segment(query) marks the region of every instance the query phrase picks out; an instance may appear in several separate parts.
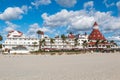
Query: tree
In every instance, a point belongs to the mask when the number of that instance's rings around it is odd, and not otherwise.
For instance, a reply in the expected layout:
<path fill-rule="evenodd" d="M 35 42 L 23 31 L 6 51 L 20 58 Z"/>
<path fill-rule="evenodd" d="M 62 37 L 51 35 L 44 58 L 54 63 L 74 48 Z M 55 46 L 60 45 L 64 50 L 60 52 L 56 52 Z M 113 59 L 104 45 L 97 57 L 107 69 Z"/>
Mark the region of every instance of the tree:
<path fill-rule="evenodd" d="M 67 37 L 63 34 L 61 36 L 63 44 L 63 50 L 64 48 L 64 44 Z"/>
<path fill-rule="evenodd" d="M 3 39 L 3 38 L 0 34 L 0 41 L 4 40 Z"/>
<path fill-rule="evenodd" d="M 113 46 L 117 46 L 117 44 L 113 41 L 115 40 L 111 40 L 110 42 Z"/>
<path fill-rule="evenodd" d="M 41 39 L 40 42 L 41 46 L 40 45 L 40 49 L 41 47 L 42 46 L 45 46 L 46 44 L 46 43 L 45 39 Z"/>
<path fill-rule="evenodd" d="M 33 43 L 34 51 L 36 46 L 37 46 L 37 42 L 33 42 L 32 45 Z"/>
<path fill-rule="evenodd" d="M 98 50 L 98 46 L 100 42 L 100 40 L 97 40 L 95 44 L 96 48 L 96 52 Z"/>
<path fill-rule="evenodd" d="M 37 32 L 38 36 L 38 39 L 41 40 L 40 37 L 40 35 L 43 35 L 45 33 L 43 31 L 39 30 Z M 39 50 L 41 50 L 41 45 L 40 42 L 42 41 L 39 41 Z"/>
<path fill-rule="evenodd" d="M 0 34 L 0 41 L 4 40 L 3 39 L 3 38 Z M 0 44 L 0 49 L 2 48 L 2 44 Z M 0 50 L 0 52 L 2 52 L 2 50 Z"/>
<path fill-rule="evenodd" d="M 2 44 L 0 44 L 0 50 L 2 48 Z"/>
<path fill-rule="evenodd" d="M 43 31 L 39 30 L 37 31 L 38 37 L 40 40 L 40 35 L 44 34 Z"/>
<path fill-rule="evenodd" d="M 113 46 L 115 42 L 112 40 L 110 42 Z"/>
<path fill-rule="evenodd" d="M 50 38 L 51 50 L 52 48 L 52 44 L 54 43 L 54 39 L 52 38 Z"/>
<path fill-rule="evenodd" d="M 2 42 L 3 38 L 0 34 L 0 42 L 1 40 Z M 0 44 L 0 48 L 2 48 L 2 44 Z"/>
<path fill-rule="evenodd" d="M 86 48 L 88 44 L 86 40 L 83 40 L 83 45 L 82 43 L 84 51 L 85 52 L 86 52 Z"/>
<path fill-rule="evenodd" d="M 41 41 L 41 45 L 44 45 L 45 47 L 46 43 L 45 39 L 42 39 Z"/>
<path fill-rule="evenodd" d="M 78 38 L 75 38 L 74 40 L 75 44 L 73 45 L 77 46 L 78 44 Z"/>

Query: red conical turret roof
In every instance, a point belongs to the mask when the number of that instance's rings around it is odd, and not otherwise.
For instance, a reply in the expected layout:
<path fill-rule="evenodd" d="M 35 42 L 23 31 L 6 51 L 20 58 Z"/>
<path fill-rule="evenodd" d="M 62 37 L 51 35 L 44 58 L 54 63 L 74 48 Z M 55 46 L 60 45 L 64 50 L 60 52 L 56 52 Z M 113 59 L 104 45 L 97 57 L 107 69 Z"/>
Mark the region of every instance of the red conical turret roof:
<path fill-rule="evenodd" d="M 93 26 L 93 30 L 92 31 L 88 38 L 90 40 L 107 40 L 105 38 L 99 30 L 99 28 L 97 22 L 95 22 Z"/>
<path fill-rule="evenodd" d="M 98 26 L 97 22 L 95 22 L 93 26 Z"/>

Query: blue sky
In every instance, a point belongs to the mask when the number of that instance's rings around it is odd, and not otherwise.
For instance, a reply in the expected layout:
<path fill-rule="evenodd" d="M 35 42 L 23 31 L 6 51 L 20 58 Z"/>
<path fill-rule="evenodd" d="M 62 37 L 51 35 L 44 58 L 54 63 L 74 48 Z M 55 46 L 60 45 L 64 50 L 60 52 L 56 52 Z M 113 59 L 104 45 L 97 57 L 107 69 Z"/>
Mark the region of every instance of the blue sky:
<path fill-rule="evenodd" d="M 4 38 L 8 31 L 13 30 L 18 30 L 22 32 L 26 35 L 31 37 L 35 37 L 36 36 L 36 32 L 37 30 L 41 30 L 44 31 L 46 36 L 54 37 L 54 36 L 63 34 L 67 34 L 67 32 L 71 32 L 71 31 L 76 34 L 78 33 L 82 33 L 87 32 L 88 34 L 91 32 L 93 23 L 96 21 L 98 22 L 101 31 L 105 36 L 105 37 L 109 39 L 120 40 L 119 38 L 120 34 L 120 0 L 76 0 L 18 0 L 0 0 L 0 31 L 3 36 L 4 34 Z"/>

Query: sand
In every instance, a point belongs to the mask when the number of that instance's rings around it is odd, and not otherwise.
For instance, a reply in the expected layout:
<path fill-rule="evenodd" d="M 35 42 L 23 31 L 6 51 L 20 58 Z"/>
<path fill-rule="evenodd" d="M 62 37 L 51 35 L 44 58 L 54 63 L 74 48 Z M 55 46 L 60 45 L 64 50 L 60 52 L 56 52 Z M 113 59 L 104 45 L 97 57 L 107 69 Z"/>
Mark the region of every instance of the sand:
<path fill-rule="evenodd" d="M 89 54 L 71 55 L 52 55 L 54 56 L 47 55 L 0 55 L 0 80 L 120 80 L 120 54 L 118 53 L 112 53 L 114 54 L 108 53 L 101 54 L 99 53 L 95 53 L 93 54 Z"/>

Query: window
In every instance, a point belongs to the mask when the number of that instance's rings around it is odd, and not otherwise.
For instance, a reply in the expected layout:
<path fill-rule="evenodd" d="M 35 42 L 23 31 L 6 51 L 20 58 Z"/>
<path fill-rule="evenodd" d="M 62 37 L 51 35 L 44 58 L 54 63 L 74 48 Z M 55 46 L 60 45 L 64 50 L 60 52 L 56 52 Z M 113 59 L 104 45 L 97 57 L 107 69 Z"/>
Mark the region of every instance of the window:
<path fill-rule="evenodd" d="M 22 40 L 22 38 L 18 39 L 21 40 Z"/>
<path fill-rule="evenodd" d="M 27 43 L 30 44 L 30 42 Z"/>

